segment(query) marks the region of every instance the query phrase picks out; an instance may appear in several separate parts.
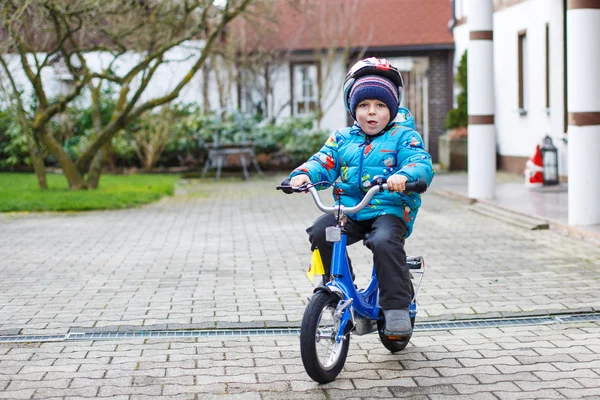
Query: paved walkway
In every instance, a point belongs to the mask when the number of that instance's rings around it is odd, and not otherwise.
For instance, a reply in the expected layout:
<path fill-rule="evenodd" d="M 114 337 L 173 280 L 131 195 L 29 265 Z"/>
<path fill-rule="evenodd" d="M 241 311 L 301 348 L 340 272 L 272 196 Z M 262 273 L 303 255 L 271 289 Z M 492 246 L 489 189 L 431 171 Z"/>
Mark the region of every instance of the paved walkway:
<path fill-rule="evenodd" d="M 235 180 L 208 181 L 183 183 L 177 195 L 152 205 L 130 210 L 65 214 L 0 215 L 0 335 L 41 335 L 94 332 L 283 327 L 297 327 L 313 285 L 304 274 L 310 255 L 304 230 L 318 214 L 308 195 L 285 195 L 273 189 L 281 176 L 246 182 Z M 0 342 L 0 398 L 48 398 L 110 396 L 127 399 L 166 396 L 173 398 L 374 398 L 579 398 L 600 393 L 600 321 L 543 325 L 417 331 L 406 351 L 393 356 L 380 345 L 377 335 L 354 336 L 344 371 L 334 383 L 318 386 L 307 377 L 301 364 L 297 337 L 272 335 L 210 338 L 128 339 L 31 343 Z M 415 232 L 406 245 L 409 253 L 425 255 L 427 270 L 419 298 L 418 323 L 447 320 L 597 312 L 600 308 L 600 246 L 549 230 L 529 231 L 470 211 L 465 203 L 432 192 L 426 194 Z M 368 250 L 358 245 L 350 249 L 357 268 L 359 284 L 365 283 L 370 271 Z"/>
<path fill-rule="evenodd" d="M 513 174 L 498 172 L 496 176 L 496 183 L 495 198 L 481 202 L 518 214 L 542 219 L 550 223 L 551 229 L 600 244 L 600 224 L 583 226 L 572 226 L 568 224 L 568 185 L 563 183 L 556 186 L 529 187 L 525 185 L 523 177 Z M 446 173 L 442 172 L 437 174 L 431 189 L 441 194 L 449 195 L 467 201 L 468 197 L 468 177 L 466 172 L 456 172 Z"/>

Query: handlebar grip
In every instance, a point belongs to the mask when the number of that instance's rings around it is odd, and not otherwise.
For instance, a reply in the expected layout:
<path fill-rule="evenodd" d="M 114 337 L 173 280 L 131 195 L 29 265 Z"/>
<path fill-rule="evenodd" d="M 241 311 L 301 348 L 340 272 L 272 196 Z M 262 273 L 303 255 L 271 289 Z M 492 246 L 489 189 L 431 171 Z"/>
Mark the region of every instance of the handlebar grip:
<path fill-rule="evenodd" d="M 294 193 L 294 191 L 290 185 L 290 178 L 287 178 L 281 182 L 281 184 L 276 187 L 277 190 L 281 190 L 286 194 L 290 194 Z"/>
<path fill-rule="evenodd" d="M 419 178 L 415 181 L 409 182 L 406 183 L 406 187 L 405 191 L 408 192 L 424 193 L 426 191 L 428 187 L 427 182 L 424 178 Z"/>

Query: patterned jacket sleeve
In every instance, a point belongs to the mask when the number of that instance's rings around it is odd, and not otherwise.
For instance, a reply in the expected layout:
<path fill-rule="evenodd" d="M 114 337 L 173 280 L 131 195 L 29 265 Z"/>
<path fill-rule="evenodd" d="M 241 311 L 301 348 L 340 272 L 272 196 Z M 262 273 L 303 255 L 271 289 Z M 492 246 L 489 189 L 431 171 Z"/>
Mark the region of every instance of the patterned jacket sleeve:
<path fill-rule="evenodd" d="M 304 163 L 291 172 L 290 177 L 302 174 L 305 174 L 309 176 L 312 183 L 326 181 L 330 184 L 333 184 L 339 175 L 338 144 L 338 133 L 336 130 L 328 139 L 322 148 Z M 319 189 L 325 188 L 330 185 L 320 185 Z"/>
<path fill-rule="evenodd" d="M 428 185 L 430 185 L 434 175 L 434 171 L 429 153 L 424 148 L 422 139 L 416 130 L 406 128 L 399 139 L 398 148 L 398 170 L 396 173 L 407 176 L 409 182 L 414 181 L 421 177 L 425 179 Z"/>

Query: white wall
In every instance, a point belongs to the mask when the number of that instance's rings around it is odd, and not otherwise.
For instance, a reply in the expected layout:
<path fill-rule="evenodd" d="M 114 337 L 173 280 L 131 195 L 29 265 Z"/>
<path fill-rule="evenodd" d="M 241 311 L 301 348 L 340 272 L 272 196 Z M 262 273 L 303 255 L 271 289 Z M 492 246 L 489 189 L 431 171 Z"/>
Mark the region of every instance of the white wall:
<path fill-rule="evenodd" d="M 194 41 L 175 48 L 166 53 L 164 59 L 168 61 L 159 66 L 152 79 L 139 100 L 138 104 L 170 93 L 185 76 L 199 57 L 203 43 L 198 41 Z M 43 69 L 42 78 L 47 97 L 51 98 L 69 93 L 69 83 L 62 78 L 70 76 L 65 68 L 48 67 Z M 182 90 L 175 103 L 189 103 L 193 102 L 202 104 L 202 71 L 200 70 Z M 32 95 L 33 90 L 23 71 L 17 56 L 8 56 L 11 71 L 20 89 L 24 90 L 26 99 Z M 113 58 L 110 53 L 101 52 L 86 54 L 86 62 L 91 71 L 100 72 L 109 65 Z M 135 53 L 130 53 L 122 56 L 113 66 L 118 76 L 122 76 L 140 61 L 142 55 Z M 209 87 L 209 101 L 213 110 L 219 109 L 219 97 L 214 72 L 210 74 Z M 237 88 L 233 85 L 229 94 L 226 98 L 228 108 L 237 107 Z M 132 97 L 141 82 L 141 74 L 133 80 L 128 97 Z M 30 64 L 34 65 L 33 55 L 28 56 Z M 88 100 L 84 96 L 81 101 L 85 105 Z M 42 60 L 45 54 L 38 54 L 38 59 Z M 6 80 L 3 85 L 8 88 Z"/>
<path fill-rule="evenodd" d="M 321 72 L 323 81 L 322 88 L 324 92 L 323 99 L 324 115 L 321 121 L 321 128 L 332 132 L 336 130 L 347 126 L 347 120 L 348 114 L 345 108 L 342 95 L 343 85 L 347 71 L 347 66 L 340 55 L 332 61 L 331 66 L 325 66 L 327 62 L 324 57 L 320 60 L 322 68 Z M 290 81 L 290 65 L 286 63 L 275 67 L 272 76 L 272 83 L 273 91 L 271 99 L 271 106 L 275 113 L 282 109 L 278 116 L 279 120 L 291 116 L 291 107 L 289 106 L 291 82 Z M 388 59 L 390 63 L 402 71 L 408 71 L 412 70 L 416 61 L 428 63 L 428 59 L 423 57 L 393 57 Z M 314 59 L 310 53 L 304 56 L 295 56 L 292 62 L 312 62 Z M 327 73 L 326 68 L 330 71 L 328 76 L 323 76 Z"/>
<path fill-rule="evenodd" d="M 453 62 L 453 74 L 455 75 L 457 71 L 461 58 L 466 50 L 467 50 L 469 38 L 469 31 L 468 24 L 462 24 L 455 27 L 453 31 L 454 35 L 455 45 L 454 57 Z M 461 89 L 455 82 L 453 85 L 453 106 L 456 107 L 457 105 L 456 100 L 456 96 L 460 93 Z"/>
<path fill-rule="evenodd" d="M 327 67 L 325 58 L 320 59 L 323 74 L 327 74 L 326 69 L 330 71 L 327 77 L 322 77 L 322 88 L 325 93 L 323 96 L 324 115 L 321 121 L 321 128 L 330 131 L 334 131 L 343 127 L 347 126 L 347 113 L 344 106 L 342 96 L 342 90 L 346 72 L 346 67 L 341 57 L 337 57 Z M 280 64 L 273 68 L 273 72 L 271 78 L 272 92 L 270 109 L 274 112 L 276 117 L 281 120 L 291 116 L 291 105 L 289 102 L 291 98 L 291 87 L 290 64 L 286 62 Z M 304 56 L 294 56 L 293 63 L 310 62 L 314 62 L 314 58 L 312 54 L 308 54 Z"/>
<path fill-rule="evenodd" d="M 563 39 L 562 0 L 530 0 L 508 8 L 494 13 L 494 48 L 496 107 L 495 112 L 499 154 L 507 156 L 532 156 L 536 144 L 540 144 L 546 133 L 550 135 L 559 151 L 560 174 L 567 175 L 566 144 L 560 139 L 564 137 L 563 54 Z M 528 64 L 525 78 L 527 94 L 526 115 L 520 115 L 518 107 L 518 32 L 526 30 L 527 49 L 526 62 Z M 550 108 L 546 110 L 546 38 L 546 23 L 549 23 L 550 41 Z"/>
<path fill-rule="evenodd" d="M 324 115 L 321 121 L 321 128 L 332 132 L 343 127 L 347 126 L 347 112 L 343 100 L 343 85 L 347 71 L 346 65 L 342 57 L 337 57 L 328 68 L 330 69 L 329 77 L 322 77 L 323 82 L 322 86 L 324 93 L 323 97 Z M 323 58 L 320 63 L 324 65 L 327 61 Z"/>
<path fill-rule="evenodd" d="M 280 63 L 275 67 L 271 76 L 272 96 L 270 96 L 271 106 L 270 110 L 275 113 L 272 117 L 276 117 L 280 120 L 289 117 L 291 114 L 291 106 L 289 102 L 291 97 L 290 88 L 291 90 L 291 84 L 290 67 L 288 63 Z"/>
<path fill-rule="evenodd" d="M 567 164 L 567 144 L 561 139 L 565 138 L 564 125 L 563 33 L 562 0 L 528 0 L 494 13 L 493 28 L 495 107 L 495 115 L 498 153 L 503 156 L 531 157 L 537 144 L 541 144 L 543 137 L 548 133 L 559 151 L 559 171 L 561 175 L 568 175 Z M 518 33 L 526 29 L 527 35 L 528 58 L 527 93 L 528 102 L 526 115 L 520 115 L 518 107 Z M 466 23 L 454 28 L 455 50 L 455 69 L 469 40 L 468 18 Z M 550 41 L 550 109 L 546 109 L 546 92 L 545 41 L 546 23 L 549 23 Z M 472 0 L 462 0 L 463 8 L 468 9 L 467 2 Z"/>

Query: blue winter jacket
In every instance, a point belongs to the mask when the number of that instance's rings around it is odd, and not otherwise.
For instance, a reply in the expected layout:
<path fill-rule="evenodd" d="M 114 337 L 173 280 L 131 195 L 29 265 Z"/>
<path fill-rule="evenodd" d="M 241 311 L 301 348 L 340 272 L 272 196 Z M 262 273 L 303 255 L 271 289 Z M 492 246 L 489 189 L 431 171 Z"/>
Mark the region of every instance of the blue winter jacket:
<path fill-rule="evenodd" d="M 404 108 L 399 108 L 397 117 L 379 135 L 367 136 L 356 123 L 351 127 L 341 129 L 333 133 L 322 148 L 307 161 L 292 172 L 290 177 L 302 174 L 308 174 L 312 183 L 328 182 L 318 186 L 319 190 L 334 184 L 333 196 L 335 201 L 345 206 L 353 206 L 359 203 L 369 189 L 373 178 L 377 176 L 389 177 L 393 174 L 402 174 L 408 177 L 409 182 L 414 181 L 421 176 L 430 184 L 434 175 L 430 155 L 424 150 L 422 138 L 414 129 L 414 119 L 410 111 Z M 421 196 L 416 193 L 392 193 L 385 191 L 376 194 L 367 207 L 355 214 L 348 217 L 358 221 L 371 219 L 386 214 L 396 215 L 403 219 L 407 228 L 406 238 L 411 234 L 414 221 L 421 203 Z"/>

